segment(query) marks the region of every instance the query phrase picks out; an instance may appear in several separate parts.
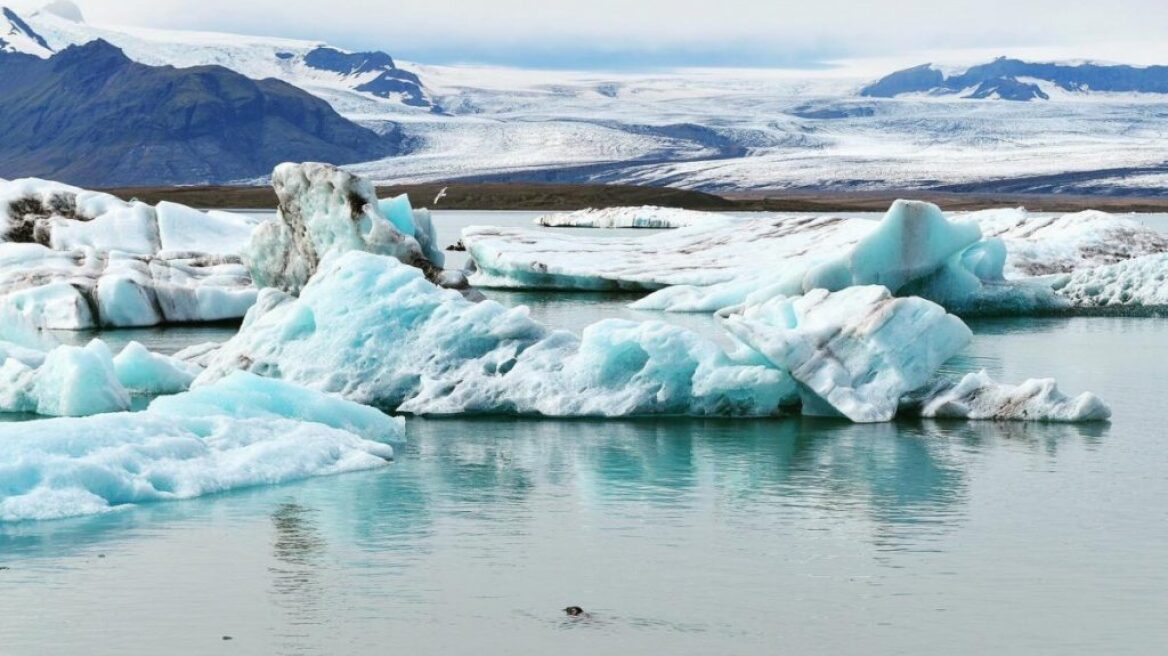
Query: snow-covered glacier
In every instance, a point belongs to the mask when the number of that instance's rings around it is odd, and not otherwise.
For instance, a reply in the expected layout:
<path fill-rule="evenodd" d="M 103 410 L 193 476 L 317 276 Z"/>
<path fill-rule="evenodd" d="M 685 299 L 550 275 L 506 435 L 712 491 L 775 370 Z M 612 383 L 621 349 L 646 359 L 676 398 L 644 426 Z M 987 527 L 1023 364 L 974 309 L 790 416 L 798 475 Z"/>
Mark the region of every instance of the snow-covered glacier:
<path fill-rule="evenodd" d="M 266 379 L 241 372 L 200 390 L 156 401 L 146 411 L 0 425 L 0 521 L 61 518 L 107 512 L 141 503 L 182 499 L 246 487 L 284 483 L 305 478 L 382 467 L 393 457 L 393 444 L 404 439 L 404 422 L 357 404 L 311 392 L 278 380 Z"/>

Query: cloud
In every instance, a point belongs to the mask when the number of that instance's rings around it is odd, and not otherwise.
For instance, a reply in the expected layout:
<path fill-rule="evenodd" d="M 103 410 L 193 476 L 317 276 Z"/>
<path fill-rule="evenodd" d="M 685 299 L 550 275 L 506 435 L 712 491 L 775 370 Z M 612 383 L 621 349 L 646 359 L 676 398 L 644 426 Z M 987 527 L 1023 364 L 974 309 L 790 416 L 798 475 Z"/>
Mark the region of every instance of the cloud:
<path fill-rule="evenodd" d="M 1091 42 L 1157 39 L 1168 16 L 1168 4 L 1162 0 L 1118 0 L 1108 3 L 1068 2 L 1064 0 L 943 0 L 818 0 L 799 2 L 756 0 L 460 0 L 402 0 L 374 5 L 364 0 L 84 0 L 78 2 L 91 22 L 207 29 L 327 40 L 350 48 L 377 48 L 416 59 L 508 61 L 525 64 L 561 58 L 611 62 L 626 58 L 650 62 L 731 63 L 736 59 L 757 63 L 798 64 L 821 58 L 891 54 L 948 47 L 1081 46 L 1088 57 Z"/>

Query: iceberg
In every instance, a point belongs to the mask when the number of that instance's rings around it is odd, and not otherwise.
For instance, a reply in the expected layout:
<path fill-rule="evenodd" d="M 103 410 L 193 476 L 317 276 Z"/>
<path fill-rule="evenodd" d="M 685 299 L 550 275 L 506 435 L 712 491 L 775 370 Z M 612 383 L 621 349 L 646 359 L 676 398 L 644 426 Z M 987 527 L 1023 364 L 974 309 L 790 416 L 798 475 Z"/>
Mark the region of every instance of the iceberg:
<path fill-rule="evenodd" d="M 148 395 L 176 394 L 187 390 L 203 368 L 177 358 L 151 352 L 138 342 L 131 342 L 113 359 L 115 374 L 121 386 L 132 393 Z"/>
<path fill-rule="evenodd" d="M 1168 308 L 1168 254 L 1155 254 L 1141 257 L 1105 266 L 1075 271 L 1070 274 L 1057 277 L 1053 284 L 1057 294 L 1075 307 L 1090 310 L 1127 312 L 1137 308 Z"/>
<path fill-rule="evenodd" d="M 804 414 L 846 417 L 855 422 L 888 422 L 896 416 L 902 396 L 927 384 L 942 364 L 966 346 L 973 335 L 963 322 L 934 303 L 918 298 L 896 298 L 883 286 L 853 286 L 834 293 L 818 288 L 796 298 L 777 297 L 764 303 L 721 313 L 724 326 L 730 333 L 798 381 Z"/>
<path fill-rule="evenodd" d="M 1016 386 L 1000 384 L 993 381 L 985 371 L 969 374 L 958 381 L 943 378 L 907 397 L 902 405 L 903 412 L 930 418 L 947 418 L 1061 422 L 1081 422 L 1104 421 L 1111 417 L 1111 409 L 1094 394 L 1085 393 L 1073 398 L 1064 395 L 1052 379 L 1033 379 Z"/>
<path fill-rule="evenodd" d="M 0 412 L 74 417 L 129 410 L 131 397 L 118 379 L 112 353 L 102 341 L 95 340 L 85 347 L 59 346 L 39 357 L 29 350 L 13 355 L 10 351 L 0 365 Z"/>
<path fill-rule="evenodd" d="M 421 271 L 391 258 L 356 250 L 329 256 L 297 297 L 279 290 L 265 289 L 238 334 L 206 357 L 207 369 L 195 380 L 195 389 L 215 382 L 239 369 L 278 378 L 375 407 L 416 414 L 496 413 L 556 416 L 619 416 L 661 414 L 766 416 L 777 412 L 785 399 L 796 399 L 794 383 L 786 373 L 760 362 L 735 362 L 714 343 L 690 331 L 659 322 L 602 321 L 587 328 L 582 336 L 548 329 L 530 318 L 525 307 L 508 309 L 492 301 L 475 302 L 429 283 Z"/>
<path fill-rule="evenodd" d="M 43 180 L 25 179 L 0 183 L 0 307 L 40 328 L 74 330 L 102 327 L 136 327 L 166 323 L 201 322 L 238 319 L 255 300 L 256 291 L 239 255 L 255 223 L 252 219 L 223 212 L 204 213 L 172 203 L 160 203 L 156 208 L 139 202 L 126 202 L 110 195 Z"/>
<path fill-rule="evenodd" d="M 194 392 L 158 400 L 145 411 L 0 425 L 0 521 L 52 519 L 102 513 L 150 502 L 184 499 L 241 488 L 284 483 L 311 477 L 384 467 L 393 456 L 393 444 L 404 440 L 404 421 L 352 403 L 301 390 L 280 381 L 241 373 Z"/>
<path fill-rule="evenodd" d="M 260 225 L 252 235 L 244 257 L 257 286 L 279 289 L 295 294 L 304 288 L 324 258 L 331 253 L 361 251 L 390 256 L 421 270 L 434 282 L 450 283 L 453 279 L 442 274 L 443 255 L 439 251 L 428 213 L 414 214 L 405 198 L 392 199 L 383 203 L 378 201 L 373 185 L 366 180 L 327 164 L 313 163 L 285 163 L 274 169 L 272 180 L 279 203 L 276 217 Z M 423 233 L 428 249 L 415 237 Z M 383 206 L 393 220 L 382 213 Z"/>
<path fill-rule="evenodd" d="M 850 284 L 886 284 L 899 294 L 925 296 L 962 315 L 1074 310 L 1075 297 L 1053 292 L 1048 273 L 1070 274 L 1168 251 L 1168 238 L 1132 220 L 1096 211 L 1052 217 L 1031 215 L 1023 210 L 993 210 L 945 217 L 933 204 L 897 200 L 880 222 L 828 217 L 786 217 L 708 222 L 649 237 L 593 238 L 514 229 L 472 227 L 463 231 L 463 240 L 477 268 L 470 281 L 479 286 L 504 288 L 625 289 L 654 292 L 632 305 L 635 309 L 680 312 L 711 312 L 743 304 L 757 304 L 777 295 L 795 296 L 815 287 L 838 289 Z"/>
<path fill-rule="evenodd" d="M 709 212 L 652 206 L 620 207 L 595 209 L 591 208 L 572 212 L 547 214 L 536 218 L 534 223 L 546 227 L 565 227 L 606 229 L 623 228 L 669 229 L 693 226 L 711 226 L 726 223 L 733 220 L 730 216 Z"/>

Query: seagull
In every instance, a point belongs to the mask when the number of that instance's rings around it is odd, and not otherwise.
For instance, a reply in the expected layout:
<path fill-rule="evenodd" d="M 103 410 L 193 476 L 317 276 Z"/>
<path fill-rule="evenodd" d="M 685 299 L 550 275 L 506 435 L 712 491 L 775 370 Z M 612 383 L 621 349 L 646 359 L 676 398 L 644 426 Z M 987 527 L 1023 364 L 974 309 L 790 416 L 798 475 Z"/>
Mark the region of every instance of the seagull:
<path fill-rule="evenodd" d="M 448 187 L 443 187 L 440 191 L 435 198 L 432 205 L 436 206 L 440 200 L 447 196 Z"/>

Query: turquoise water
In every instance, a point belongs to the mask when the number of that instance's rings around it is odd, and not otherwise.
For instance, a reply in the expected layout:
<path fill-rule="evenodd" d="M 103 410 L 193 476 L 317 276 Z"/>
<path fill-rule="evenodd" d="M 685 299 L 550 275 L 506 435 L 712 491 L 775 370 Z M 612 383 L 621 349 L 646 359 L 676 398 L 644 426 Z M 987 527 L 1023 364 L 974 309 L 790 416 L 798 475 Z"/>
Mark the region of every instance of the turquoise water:
<path fill-rule="evenodd" d="M 948 369 L 985 369 L 1005 380 L 1051 375 L 1069 392 L 1096 391 L 1114 407 L 1112 424 L 1084 426 L 912 421 L 865 426 L 816 419 L 585 421 L 490 419 L 408 420 L 409 444 L 384 470 L 127 510 L 100 517 L 0 526 L 0 618 L 0 654 L 381 654 L 385 653 L 726 654 L 1159 654 L 1168 640 L 1168 452 L 1164 428 L 1168 420 L 1168 321 L 1150 317 L 974 321 L 975 341 Z M 556 325 L 577 328 L 605 316 L 625 316 L 628 297 L 501 294 L 501 301 L 533 303 L 533 314 Z M 139 331 L 134 338 L 167 348 L 231 333 L 223 327 L 189 331 Z M 559 612 L 565 605 L 583 605 L 593 617 L 575 621 Z"/>

